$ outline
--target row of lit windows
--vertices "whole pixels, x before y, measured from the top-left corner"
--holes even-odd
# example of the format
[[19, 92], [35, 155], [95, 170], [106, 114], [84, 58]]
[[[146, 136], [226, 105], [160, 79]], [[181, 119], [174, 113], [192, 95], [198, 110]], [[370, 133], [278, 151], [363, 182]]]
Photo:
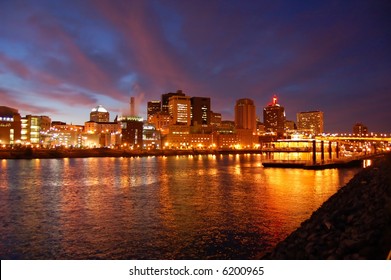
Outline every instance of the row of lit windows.
[[0, 117], [0, 121], [7, 121], [12, 122], [15, 120], [11, 117]]
[[185, 134], [189, 134], [189, 132], [183, 132], [175, 131], [171, 133], [174, 134], [180, 134], [178, 135]]
[[196, 139], [190, 141], [192, 142], [200, 142], [209, 141], [212, 139], [208, 138], [202, 138], [200, 139]]

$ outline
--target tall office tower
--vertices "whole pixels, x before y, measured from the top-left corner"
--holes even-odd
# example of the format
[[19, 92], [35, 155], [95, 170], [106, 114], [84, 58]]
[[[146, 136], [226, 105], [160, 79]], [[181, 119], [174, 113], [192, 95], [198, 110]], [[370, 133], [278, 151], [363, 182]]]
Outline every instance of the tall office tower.
[[320, 134], [324, 132], [324, 116], [323, 112], [319, 111], [310, 111], [306, 112], [303, 112], [297, 113], [297, 122], [298, 130], [307, 131], [312, 134], [316, 134], [314, 135]]
[[192, 97], [191, 100], [191, 125], [195, 126], [196, 125], [208, 125], [210, 124], [211, 116], [211, 99], [207, 97]]
[[266, 107], [264, 107], [263, 114], [265, 129], [268, 131], [272, 132], [276, 132], [279, 137], [283, 135], [284, 133], [284, 127], [286, 118], [285, 114], [285, 110], [283, 106], [279, 105], [277, 102], [278, 100], [276, 95], [274, 95], [272, 102]]
[[147, 104], [147, 118], [149, 122], [150, 120], [150, 118], [155, 114], [159, 112], [161, 112], [161, 101], [149, 101]]
[[12, 108], [4, 106], [0, 106], [0, 145], [16, 144], [17, 142], [21, 140], [21, 117], [17, 109]]
[[353, 127], [353, 133], [361, 136], [364, 135], [368, 134], [368, 127], [361, 123], [356, 123]]
[[182, 90], [179, 90], [175, 93], [167, 93], [162, 95], [162, 111], [168, 113], [169, 111], [169, 101], [170, 97], [175, 96], [185, 96], [185, 93], [182, 92]]
[[175, 124], [186, 125], [190, 126], [191, 122], [191, 104], [190, 97], [188, 96], [171, 96], [169, 99], [169, 113], [172, 120], [172, 124]]
[[99, 122], [109, 122], [110, 116], [108, 111], [101, 105], [99, 105], [91, 110], [90, 115], [90, 121]]
[[245, 98], [246, 99], [240, 99], [236, 101], [235, 110], [235, 124], [236, 128], [241, 129], [247, 129], [252, 130], [255, 134], [257, 128], [256, 123], [256, 108], [254, 104], [253, 100]]

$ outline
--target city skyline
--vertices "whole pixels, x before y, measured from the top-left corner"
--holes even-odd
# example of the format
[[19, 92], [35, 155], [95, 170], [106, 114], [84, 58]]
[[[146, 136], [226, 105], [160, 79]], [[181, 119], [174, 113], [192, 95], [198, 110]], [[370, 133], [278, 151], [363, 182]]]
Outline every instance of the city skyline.
[[113, 115], [127, 113], [129, 96], [134, 96], [142, 116], [146, 118], [147, 101], [159, 100], [162, 94], [182, 89], [187, 96], [211, 97], [211, 110], [222, 114], [224, 120], [233, 120], [235, 101], [241, 98], [250, 98], [255, 102], [258, 117], [275, 93], [285, 108], [288, 120], [294, 120], [297, 112], [319, 110], [325, 113], [325, 132], [349, 132], [355, 123], [362, 122], [372, 131], [390, 133], [391, 102], [389, 73], [391, 69], [390, 38], [388, 29], [390, 6], [386, 1], [367, 1], [336, 3], [313, 2], [304, 4], [278, 2], [264, 3], [243, 3], [232, 1], [196, 3], [176, 1], [162, 3], [155, 1], [135, 1], [131, 3], [116, 1], [68, 1], [36, 1], [32, 4], [15, 1], [3, 1], [0, 5], [0, 91], [1, 105], [16, 108], [23, 115], [31, 114], [48, 115], [54, 120], [83, 124], [88, 118], [91, 109], [101, 104]]

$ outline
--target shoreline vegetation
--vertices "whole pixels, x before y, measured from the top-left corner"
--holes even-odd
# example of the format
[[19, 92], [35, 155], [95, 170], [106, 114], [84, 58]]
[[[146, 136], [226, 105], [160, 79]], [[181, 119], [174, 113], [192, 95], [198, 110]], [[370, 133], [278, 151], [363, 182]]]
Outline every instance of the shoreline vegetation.
[[332, 196], [317, 210], [293, 232], [284, 240], [278, 243], [273, 250], [260, 258], [264, 259], [279, 260], [279, 259], [288, 260], [294, 259], [299, 260], [313, 259], [324, 260], [330, 259], [340, 260], [344, 259], [359, 260], [385, 260], [391, 258], [391, 154], [386, 154], [381, 158], [377, 158], [371, 166], [364, 169], [354, 176], [349, 183]]

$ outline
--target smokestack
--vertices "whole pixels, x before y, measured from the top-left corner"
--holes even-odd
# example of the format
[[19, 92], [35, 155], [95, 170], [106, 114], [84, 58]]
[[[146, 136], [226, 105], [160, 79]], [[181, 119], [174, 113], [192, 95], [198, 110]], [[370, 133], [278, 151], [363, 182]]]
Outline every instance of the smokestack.
[[130, 97], [130, 116], [135, 116], [135, 101], [134, 97]]

